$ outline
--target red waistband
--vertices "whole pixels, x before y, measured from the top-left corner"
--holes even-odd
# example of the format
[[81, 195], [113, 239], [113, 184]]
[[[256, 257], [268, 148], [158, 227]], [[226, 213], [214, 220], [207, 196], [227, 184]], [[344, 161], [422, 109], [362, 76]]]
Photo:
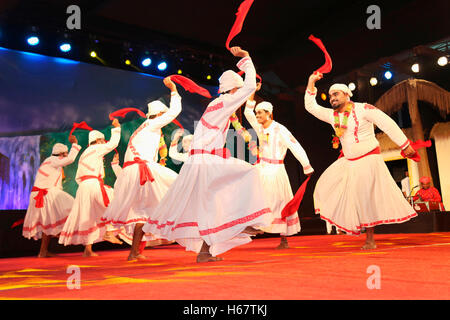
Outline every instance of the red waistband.
[[189, 153], [190, 155], [201, 154], [210, 154], [222, 157], [223, 158], [229, 158], [231, 155], [229, 149], [225, 148], [221, 149], [215, 149], [211, 151], [206, 150], [202, 149], [191, 149]]
[[94, 179], [98, 180], [100, 184], [100, 188], [102, 195], [103, 200], [105, 207], [109, 207], [108, 206], [110, 202], [105, 188], [103, 178], [102, 180], [101, 176], [86, 175], [87, 176], [81, 176], [80, 179], [82, 182], [89, 179]]
[[[370, 155], [379, 154], [381, 153], [380, 148], [379, 146], [377, 147], [371, 151], [363, 155], [356, 158], [347, 159], [347, 160], [352, 161], [358, 160], [362, 158]], [[342, 150], [341, 149], [338, 159], [344, 157]]]
[[273, 164], [283, 164], [284, 162], [284, 160], [270, 159], [262, 157], [258, 159], [261, 161], [262, 161]]
[[35, 186], [33, 186], [31, 190], [31, 192], [33, 192], [37, 191], [38, 193], [34, 199], [36, 200], [35, 203], [35, 207], [38, 208], [42, 208], [44, 203], [44, 196], [48, 193], [47, 189], [43, 188], [39, 188]]
[[140, 181], [140, 185], [144, 185], [147, 181], [153, 182], [155, 180], [149, 168], [146, 163], [148, 162], [147, 160], [143, 160], [138, 157], [135, 157], [133, 161], [128, 161], [124, 163], [123, 168], [127, 168], [126, 167], [134, 164], [138, 164], [139, 166]]

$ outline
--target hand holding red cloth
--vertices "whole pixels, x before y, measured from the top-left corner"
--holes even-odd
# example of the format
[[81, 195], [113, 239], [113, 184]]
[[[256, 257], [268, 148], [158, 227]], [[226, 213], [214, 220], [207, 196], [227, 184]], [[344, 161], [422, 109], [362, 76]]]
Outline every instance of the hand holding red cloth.
[[244, 21], [247, 14], [254, 0], [244, 0], [239, 7], [237, 12], [236, 15], [236, 19], [234, 23], [226, 41], [226, 47], [229, 51], [230, 49], [229, 42], [238, 34], [241, 32]]
[[[431, 146], [431, 141], [429, 140], [426, 141], [418, 140], [414, 142], [409, 143], [411, 144], [409, 145], [416, 151], [414, 155], [411, 157], [408, 158], [411, 159], [415, 161], [415, 162], [419, 162], [421, 158], [417, 151], [418, 149]], [[407, 158], [403, 150], [401, 151], [401, 155], [405, 158]]]
[[294, 214], [298, 209], [305, 193], [307, 184], [310, 178], [310, 176], [308, 176], [304, 182], [302, 184], [296, 193], [293, 199], [286, 204], [281, 213], [281, 219], [286, 222], [286, 218]]
[[312, 35], [310, 35], [308, 39], [312, 41], [323, 51], [325, 58], [325, 64], [315, 71], [315, 73], [319, 72], [320, 73], [328, 73], [331, 71], [332, 67], [332, 62], [331, 58], [322, 42], [319, 38], [317, 38]]
[[192, 93], [196, 93], [203, 96], [208, 98], [212, 98], [212, 97], [208, 90], [200, 86], [190, 79], [186, 77], [179, 75], [172, 75], [168, 77], [176, 83], [180, 84], [185, 90]]

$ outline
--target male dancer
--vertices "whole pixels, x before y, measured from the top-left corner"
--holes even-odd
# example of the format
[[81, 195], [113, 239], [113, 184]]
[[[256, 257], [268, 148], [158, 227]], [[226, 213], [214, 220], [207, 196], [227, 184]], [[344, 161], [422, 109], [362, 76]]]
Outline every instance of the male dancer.
[[28, 239], [33, 238], [36, 240], [42, 238], [40, 250], [38, 257], [50, 257], [55, 255], [48, 251], [48, 246], [52, 236], [57, 236], [61, 231], [73, 205], [74, 199], [71, 195], [63, 191], [62, 185], [63, 173], [63, 167], [69, 165], [74, 162], [81, 148], [78, 144], [77, 138], [71, 134], [69, 141], [72, 145], [70, 152], [65, 144], [57, 143], [53, 146], [51, 156], [45, 159], [39, 168], [31, 194], [28, 209], [24, 221], [23, 232], [23, 236]]
[[372, 249], [376, 248], [374, 237], [374, 226], [381, 224], [404, 222], [418, 215], [404, 198], [402, 193], [393, 179], [380, 154], [379, 143], [375, 137], [374, 124], [387, 134], [405, 153], [407, 157], [412, 157], [415, 152], [406, 136], [392, 119], [380, 110], [369, 104], [350, 101], [352, 93], [345, 84], [333, 84], [329, 90], [330, 102], [332, 109], [319, 106], [315, 99], [317, 92], [315, 83], [324, 76], [316, 72], [309, 77], [305, 99], [305, 109], [319, 119], [332, 125], [342, 145], [342, 156], [326, 169], [317, 182], [314, 193], [314, 198], [316, 213], [320, 214], [321, 218], [331, 223], [348, 234], [360, 234], [362, 228], [366, 228], [366, 242], [361, 249]]

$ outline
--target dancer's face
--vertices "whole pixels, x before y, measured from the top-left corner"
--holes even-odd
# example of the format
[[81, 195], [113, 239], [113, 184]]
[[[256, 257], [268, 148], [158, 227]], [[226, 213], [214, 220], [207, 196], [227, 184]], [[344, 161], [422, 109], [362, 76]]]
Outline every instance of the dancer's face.
[[262, 109], [255, 111], [256, 117], [256, 118], [259, 124], [264, 124], [265, 122], [270, 120], [270, 113], [264, 110], [260, 110]]
[[427, 189], [431, 188], [430, 187], [430, 182], [426, 183], [421, 183], [421, 187], [426, 190]]
[[349, 100], [349, 96], [342, 91], [338, 90], [334, 90], [329, 93], [330, 99], [330, 103], [333, 109], [337, 109], [344, 105]]

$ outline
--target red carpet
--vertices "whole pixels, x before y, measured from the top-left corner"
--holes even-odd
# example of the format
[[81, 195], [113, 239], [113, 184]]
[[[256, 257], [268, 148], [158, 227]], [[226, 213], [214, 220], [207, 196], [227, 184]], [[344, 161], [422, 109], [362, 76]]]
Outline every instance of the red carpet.
[[[289, 238], [291, 249], [275, 250], [279, 242], [278, 238], [255, 239], [252, 243], [234, 249], [222, 255], [225, 261], [197, 265], [194, 253], [185, 251], [178, 245], [164, 246], [145, 250], [145, 255], [150, 258], [145, 262], [126, 262], [128, 251], [111, 251], [97, 252], [102, 256], [91, 258], [83, 258], [80, 253], [62, 254], [55, 258], [40, 259], [33, 257], [0, 259], [0, 299], [106, 299], [225, 300], [245, 300], [370, 299], [450, 299], [450, 233], [376, 235], [378, 248], [370, 251], [359, 250], [365, 236], [357, 237], [341, 235], [299, 236]], [[67, 286], [67, 267], [74, 264], [80, 268], [81, 288], [69, 290]], [[373, 271], [367, 272], [369, 266], [375, 266], [380, 272], [380, 289], [368, 289], [367, 282]]]

